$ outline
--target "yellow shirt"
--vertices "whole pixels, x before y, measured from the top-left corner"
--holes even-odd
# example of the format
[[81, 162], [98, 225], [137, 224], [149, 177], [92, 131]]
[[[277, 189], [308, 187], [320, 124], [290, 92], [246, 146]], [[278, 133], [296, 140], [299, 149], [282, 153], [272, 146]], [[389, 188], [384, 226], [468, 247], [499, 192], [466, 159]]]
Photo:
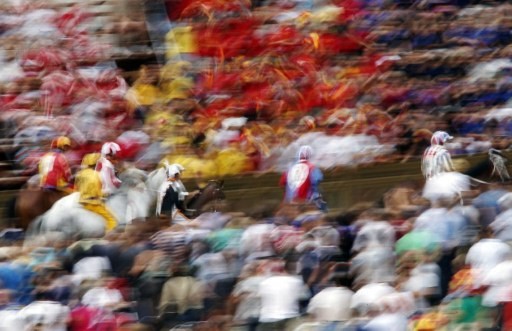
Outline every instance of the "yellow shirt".
[[93, 169], [88, 168], [82, 170], [76, 175], [75, 184], [75, 188], [79, 191], [80, 195], [79, 203], [98, 204], [102, 204], [103, 202], [102, 184], [101, 179], [99, 173]]
[[186, 169], [181, 175], [183, 179], [197, 178], [207, 180], [216, 178], [218, 174], [217, 167], [215, 160], [209, 159], [207, 155], [200, 158], [196, 156], [176, 155], [171, 157], [167, 158], [169, 164], [178, 163], [182, 165]]
[[233, 175], [237, 175], [247, 171], [251, 171], [250, 159], [242, 152], [234, 148], [230, 147], [220, 151], [217, 155], [217, 157], [215, 161], [217, 166], [218, 174], [220, 176]]
[[153, 85], [140, 83], [135, 83], [128, 91], [125, 97], [130, 104], [134, 107], [141, 105], [145, 106], [152, 105], [160, 99], [161, 95], [159, 88]]
[[191, 26], [179, 26], [170, 30], [166, 35], [167, 51], [166, 53], [167, 59], [171, 59], [176, 56], [186, 53], [192, 54], [197, 52], [197, 44], [196, 35]]
[[185, 99], [189, 97], [194, 84], [191, 78], [184, 77], [178, 76], [168, 82], [163, 83], [161, 87], [165, 97], [167, 100], [178, 99]]

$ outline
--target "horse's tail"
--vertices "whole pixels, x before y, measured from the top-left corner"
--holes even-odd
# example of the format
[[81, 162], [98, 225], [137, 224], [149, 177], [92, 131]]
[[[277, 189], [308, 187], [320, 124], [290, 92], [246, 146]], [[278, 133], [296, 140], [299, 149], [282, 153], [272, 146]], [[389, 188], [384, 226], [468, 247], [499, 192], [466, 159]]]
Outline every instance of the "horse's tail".
[[44, 217], [45, 216], [41, 215], [37, 217], [29, 224], [29, 225], [26, 231], [26, 237], [34, 237], [40, 235], [42, 232], [42, 226], [44, 218]]

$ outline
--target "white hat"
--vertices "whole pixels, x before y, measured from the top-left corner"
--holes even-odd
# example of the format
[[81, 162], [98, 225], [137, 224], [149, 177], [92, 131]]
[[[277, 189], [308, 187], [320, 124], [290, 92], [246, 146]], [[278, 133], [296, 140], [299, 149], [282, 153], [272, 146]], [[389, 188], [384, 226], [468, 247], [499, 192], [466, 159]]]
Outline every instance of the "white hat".
[[184, 171], [185, 169], [181, 164], [175, 163], [170, 166], [175, 166], [179, 171], [180, 172]]
[[178, 164], [173, 164], [166, 167], [166, 173], [168, 178], [174, 178], [176, 174], [181, 174], [181, 171], [185, 169], [180, 165]]
[[313, 151], [313, 149], [308, 145], [304, 145], [299, 148], [298, 157], [299, 160], [308, 160], [312, 157]]
[[117, 143], [113, 142], [107, 142], [102, 146], [101, 151], [102, 156], [105, 156], [110, 154], [114, 155], [121, 150], [120, 146]]
[[449, 140], [453, 139], [453, 136], [450, 136], [447, 132], [443, 131], [436, 131], [432, 136], [431, 140], [431, 144], [436, 145], [440, 145], [444, 143]]

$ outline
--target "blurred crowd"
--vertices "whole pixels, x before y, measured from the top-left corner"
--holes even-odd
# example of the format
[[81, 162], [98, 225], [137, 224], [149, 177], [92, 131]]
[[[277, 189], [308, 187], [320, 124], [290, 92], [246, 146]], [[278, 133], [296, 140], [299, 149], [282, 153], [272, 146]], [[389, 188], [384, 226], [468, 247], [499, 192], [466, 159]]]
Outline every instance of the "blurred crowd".
[[[156, 36], [144, 27], [144, 3], [111, 1], [95, 2], [9, 0], [1, 3], [0, 102], [4, 136], [13, 138], [18, 150], [12, 158], [30, 174], [42, 152], [40, 142], [58, 135], [68, 135], [74, 142], [67, 158], [77, 166], [85, 153], [97, 151], [102, 141], [116, 141], [123, 148], [124, 158], [146, 168], [153, 166], [166, 156], [189, 169], [188, 176], [213, 177], [257, 171], [282, 171], [292, 161], [300, 145], [311, 145], [316, 151], [313, 162], [323, 168], [378, 162], [405, 161], [421, 154], [428, 143], [430, 133], [441, 128], [458, 137], [447, 146], [454, 154], [477, 153], [491, 148], [508, 149], [511, 115], [509, 104], [512, 64], [508, 58], [510, 38], [510, 4], [503, 2], [387, 1], [327, 0], [293, 1], [162, 1], [160, 9], [169, 15], [148, 15], [149, 25], [168, 30], [164, 36]], [[146, 52], [149, 44], [164, 46], [154, 48], [157, 57], [134, 72], [121, 71], [118, 60]]]
[[412, 184], [405, 183], [387, 192], [380, 203], [373, 205], [362, 204], [340, 213], [322, 213], [314, 206], [281, 204], [264, 200], [245, 212], [232, 210], [228, 202], [212, 202], [192, 221], [170, 224], [167, 218], [136, 219], [124, 227], [114, 229], [102, 238], [71, 238], [59, 232], [24, 238], [22, 230], [6, 229], [1, 233], [0, 264], [0, 330], [296, 330], [509, 330], [512, 326], [512, 273], [511, 222], [512, 193], [503, 185], [486, 185], [466, 194], [462, 203], [456, 195], [429, 202], [421, 198], [421, 192]]

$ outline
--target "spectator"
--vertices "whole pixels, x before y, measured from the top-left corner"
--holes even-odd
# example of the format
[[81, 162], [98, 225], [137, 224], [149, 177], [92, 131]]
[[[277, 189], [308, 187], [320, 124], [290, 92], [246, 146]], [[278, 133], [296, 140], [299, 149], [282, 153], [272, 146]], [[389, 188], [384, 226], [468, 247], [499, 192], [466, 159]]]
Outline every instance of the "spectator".
[[261, 299], [261, 308], [259, 318], [259, 323], [258, 330], [281, 330], [295, 318], [300, 316], [299, 304], [301, 300], [304, 300], [310, 297], [309, 291], [300, 278], [296, 277], [290, 269], [291, 265], [288, 264], [275, 267], [279, 270], [273, 270], [272, 275], [265, 280], [261, 282], [259, 286], [258, 295]]
[[[343, 328], [348, 326], [351, 318], [350, 304], [353, 294], [351, 290], [345, 287], [341, 286], [342, 279], [338, 278], [335, 279], [336, 285], [335, 287], [327, 287], [315, 295], [310, 301], [307, 310], [308, 314], [312, 315], [315, 321], [320, 322], [326, 329], [333, 328]], [[331, 276], [337, 277], [333, 272]]]
[[184, 266], [173, 266], [171, 274], [172, 274], [171, 278], [164, 283], [160, 299], [159, 307], [160, 315], [168, 311], [175, 312], [178, 314], [177, 322], [186, 322], [199, 321], [202, 319], [203, 309], [204, 308], [203, 304], [206, 289], [203, 283], [199, 281], [192, 275], [184, 269]]

